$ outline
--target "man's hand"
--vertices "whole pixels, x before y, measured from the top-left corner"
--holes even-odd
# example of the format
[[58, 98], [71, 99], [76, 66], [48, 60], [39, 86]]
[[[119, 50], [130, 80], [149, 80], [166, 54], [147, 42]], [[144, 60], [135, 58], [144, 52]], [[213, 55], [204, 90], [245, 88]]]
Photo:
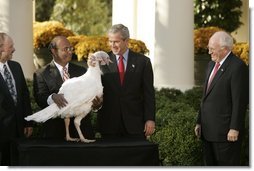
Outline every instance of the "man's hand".
[[102, 107], [103, 99], [104, 98], [96, 96], [93, 100], [92, 102], [93, 102], [92, 108], [94, 111], [95, 112], [96, 112]]
[[227, 135], [227, 140], [233, 142], [234, 142], [238, 140], [239, 131], [238, 130], [230, 129]]
[[200, 124], [196, 124], [194, 131], [195, 131], [195, 134], [199, 139], [201, 135], [201, 125]]
[[52, 100], [56, 103], [59, 108], [61, 108], [65, 107], [68, 103], [66, 99], [65, 99], [63, 94], [52, 94]]
[[24, 133], [25, 137], [30, 137], [32, 135], [33, 131], [33, 127], [25, 127], [24, 129]]
[[147, 120], [145, 124], [144, 130], [145, 134], [146, 137], [152, 135], [155, 131], [155, 122], [151, 120]]

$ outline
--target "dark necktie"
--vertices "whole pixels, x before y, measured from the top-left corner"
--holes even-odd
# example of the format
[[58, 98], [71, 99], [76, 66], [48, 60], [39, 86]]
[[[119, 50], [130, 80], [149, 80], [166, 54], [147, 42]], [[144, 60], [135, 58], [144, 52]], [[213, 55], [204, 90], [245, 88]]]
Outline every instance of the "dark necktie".
[[119, 57], [118, 68], [120, 79], [121, 85], [123, 84], [124, 76], [124, 71], [125, 73], [124, 68], [123, 56], [121, 55]]
[[209, 80], [207, 87], [207, 91], [208, 90], [210, 85], [216, 74], [219, 68], [220, 64], [221, 63], [216, 63], [214, 69], [213, 73]]
[[63, 81], [67, 81], [65, 80], [69, 79], [69, 75], [68, 71], [66, 67], [63, 67]]
[[11, 76], [11, 74], [7, 68], [6, 64], [5, 63], [3, 67], [4, 69], [5, 81], [9, 90], [10, 93], [16, 105], [17, 101], [17, 95], [14, 85], [13, 80]]

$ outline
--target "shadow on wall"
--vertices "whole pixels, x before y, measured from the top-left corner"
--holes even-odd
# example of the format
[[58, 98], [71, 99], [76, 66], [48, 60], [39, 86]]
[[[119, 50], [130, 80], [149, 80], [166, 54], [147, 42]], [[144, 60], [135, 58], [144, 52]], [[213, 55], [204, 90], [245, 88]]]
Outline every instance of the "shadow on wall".
[[7, 28], [8, 22], [7, 17], [3, 16], [3, 14], [0, 14], [0, 32], [7, 32], [8, 29]]

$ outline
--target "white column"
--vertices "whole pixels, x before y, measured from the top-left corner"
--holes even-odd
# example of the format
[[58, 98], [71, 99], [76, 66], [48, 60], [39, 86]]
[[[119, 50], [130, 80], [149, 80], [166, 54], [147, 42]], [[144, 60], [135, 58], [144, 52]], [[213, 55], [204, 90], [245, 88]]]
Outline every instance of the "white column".
[[128, 28], [130, 32], [130, 36], [131, 38], [136, 37], [136, 12], [137, 12], [136, 8], [137, 0], [113, 0], [112, 15], [112, 24], [123, 24], [128, 27]]
[[35, 67], [34, 69], [33, 58], [33, 31], [32, 27], [33, 17], [33, 0], [0, 0], [0, 30], [1, 32], [5, 32], [11, 36], [14, 41], [14, 46], [16, 50], [13, 56], [13, 60], [18, 61], [21, 65], [26, 78], [30, 78], [31, 80]]
[[175, 88], [183, 90], [189, 89], [193, 87], [194, 83], [194, 59], [193, 36], [193, 28], [194, 22], [193, 5], [193, 1], [167, 0], [156, 0], [156, 4], [155, 31], [155, 59], [154, 63], [155, 79], [155, 84], [158, 88], [165, 87]]

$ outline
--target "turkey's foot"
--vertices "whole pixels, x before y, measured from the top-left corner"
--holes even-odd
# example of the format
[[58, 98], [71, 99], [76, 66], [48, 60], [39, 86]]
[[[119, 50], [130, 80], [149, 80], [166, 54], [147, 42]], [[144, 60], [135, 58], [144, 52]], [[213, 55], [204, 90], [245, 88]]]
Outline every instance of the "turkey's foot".
[[78, 138], [65, 137], [66, 141], [74, 141], [77, 142], [81, 140]]
[[81, 142], [88, 143], [95, 142], [97, 140], [91, 140], [87, 139], [83, 138], [85, 139], [80, 139]]

